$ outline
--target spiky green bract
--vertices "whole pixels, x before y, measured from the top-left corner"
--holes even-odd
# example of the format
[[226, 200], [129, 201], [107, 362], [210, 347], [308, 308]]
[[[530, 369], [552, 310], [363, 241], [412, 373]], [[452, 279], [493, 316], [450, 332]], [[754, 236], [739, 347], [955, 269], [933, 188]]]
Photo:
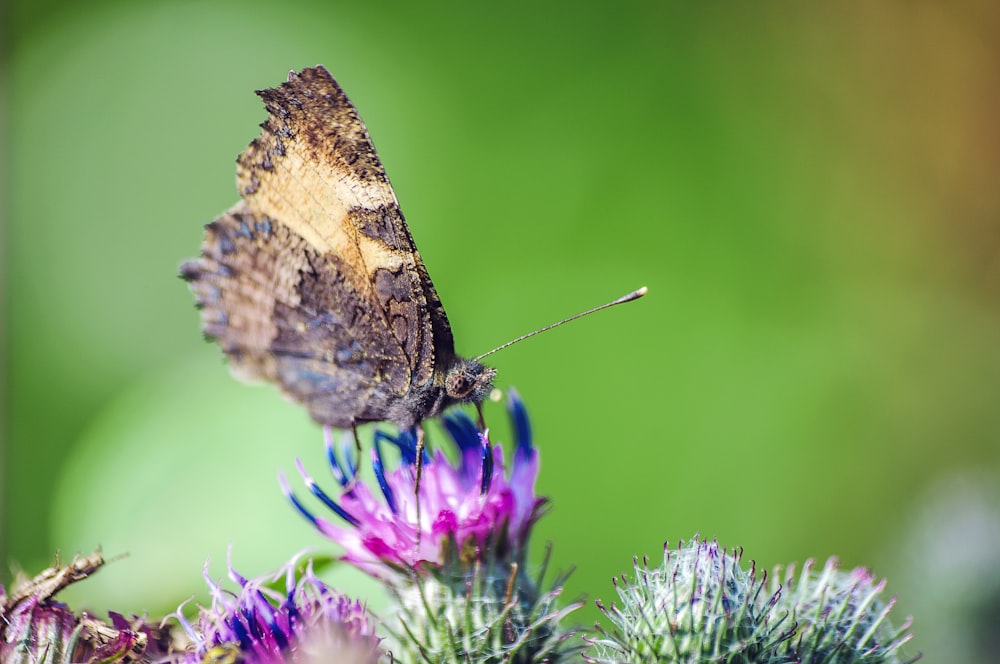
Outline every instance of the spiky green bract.
[[773, 617], [770, 611], [777, 598], [764, 592], [765, 575], [758, 575], [753, 565], [748, 572], [740, 567], [741, 551], [727, 551], [714, 542], [695, 540], [672, 551], [665, 546], [662, 566], [650, 568], [647, 560], [634, 560], [635, 578], [614, 580], [620, 603], [606, 607], [598, 600], [597, 604], [614, 626], [609, 630], [595, 627], [603, 638], [586, 639], [591, 644], [585, 656], [586, 661], [604, 664], [703, 663], [747, 664], [770, 659], [759, 659], [763, 654], [773, 651], [791, 629], [781, 616]]
[[[507, 401], [516, 445], [508, 478], [500, 448], [490, 452], [489, 438], [461, 414], [447, 417], [444, 423], [464, 459], [456, 469], [464, 481], [448, 481], [450, 469], [439, 461], [425, 466], [425, 482], [435, 477], [440, 500], [427, 502], [446, 507], [435, 516], [430, 534], [438, 538], [437, 556], [408, 565], [405, 573], [389, 576], [389, 585], [397, 603], [384, 622], [393, 636], [391, 651], [401, 661], [440, 664], [529, 664], [579, 661], [580, 643], [572, 629], [566, 626], [568, 616], [583, 604], [560, 602], [566, 574], [549, 582], [545, 580], [550, 548], [537, 573], [528, 573], [527, 555], [532, 527], [544, 513], [547, 500], [534, 494], [539, 461], [525, 408], [513, 389]], [[486, 451], [477, 455], [469, 453], [478, 449]]]
[[603, 664], [907, 664], [920, 658], [904, 659], [900, 648], [910, 639], [908, 619], [899, 630], [892, 627], [887, 617], [895, 601], [883, 602], [879, 596], [886, 585], [863, 568], [841, 573], [834, 558], [818, 574], [809, 560], [796, 580], [792, 566], [781, 579], [778, 569], [770, 582], [751, 565], [749, 571], [740, 567], [741, 551], [726, 552], [715, 543], [696, 540], [673, 551], [665, 549], [663, 565], [651, 570], [647, 562], [635, 563], [635, 581], [623, 578], [616, 586], [621, 604], [605, 608], [598, 600], [598, 605], [613, 624], [611, 631], [596, 627], [603, 638], [585, 639], [590, 645], [585, 660]]
[[911, 639], [909, 617], [900, 628], [893, 628], [887, 617], [895, 602], [895, 597], [884, 602], [880, 596], [886, 585], [885, 580], [878, 581], [870, 571], [861, 567], [841, 572], [836, 558], [830, 558], [822, 570], [817, 572], [811, 560], [806, 562], [798, 579], [794, 578], [794, 566], [789, 565], [782, 581], [779, 568], [774, 571], [771, 588], [780, 592], [780, 600], [772, 609], [772, 615], [787, 613], [794, 622], [793, 636], [780, 644], [775, 655], [788, 658], [773, 661], [806, 662], [810, 664], [901, 664], [915, 661], [920, 658], [904, 659], [900, 648]]
[[409, 582], [393, 584], [392, 590], [397, 604], [387, 613], [392, 617], [384, 622], [392, 635], [392, 653], [399, 661], [441, 664], [501, 664], [531, 664], [579, 661], [580, 645], [564, 624], [568, 615], [581, 607], [582, 603], [563, 605], [558, 602], [566, 575], [556, 579], [546, 587], [544, 577], [549, 555], [536, 578], [524, 573], [524, 563], [494, 558], [482, 551], [459, 551], [453, 542], [441, 568], [413, 570]]

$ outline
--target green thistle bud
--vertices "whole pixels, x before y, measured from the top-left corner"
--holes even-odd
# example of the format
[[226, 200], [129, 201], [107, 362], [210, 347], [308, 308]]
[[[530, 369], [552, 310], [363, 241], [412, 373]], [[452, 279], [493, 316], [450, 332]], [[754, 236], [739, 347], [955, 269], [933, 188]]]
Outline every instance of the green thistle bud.
[[741, 552], [721, 550], [717, 543], [696, 540], [673, 551], [665, 550], [663, 566], [651, 569], [646, 562], [635, 562], [635, 580], [616, 583], [621, 605], [599, 606], [614, 626], [610, 631], [596, 627], [602, 638], [587, 639], [586, 661], [605, 664], [903, 664], [916, 659], [904, 660], [900, 648], [910, 639], [908, 619], [900, 629], [893, 628], [887, 618], [894, 601], [882, 602], [879, 597], [885, 585], [863, 569], [841, 572], [832, 558], [820, 574], [814, 573], [812, 562], [807, 562], [797, 582], [790, 566], [782, 584], [778, 572], [769, 585], [765, 574], [758, 575], [753, 565], [747, 571], [740, 566]]
[[830, 558], [822, 570], [816, 573], [812, 560], [807, 561], [798, 580], [794, 579], [794, 566], [788, 566], [783, 584], [780, 578], [780, 569], [775, 570], [771, 586], [780, 596], [780, 601], [772, 607], [772, 615], [788, 615], [794, 620], [795, 632], [779, 646], [775, 655], [789, 658], [774, 661], [808, 662], [814, 664], [900, 664], [918, 659], [903, 660], [900, 648], [911, 639], [909, 618], [897, 629], [888, 622], [888, 615], [895, 602], [895, 597], [884, 603], [880, 596], [887, 582], [878, 581], [868, 569], [856, 568], [848, 572], [840, 571], [836, 558]]
[[566, 617], [582, 604], [560, 605], [558, 601], [565, 577], [556, 579], [549, 590], [542, 591], [545, 565], [537, 578], [529, 578], [515, 562], [505, 573], [503, 564], [488, 560], [465, 569], [457, 566], [446, 566], [429, 574], [414, 574], [411, 584], [400, 584], [393, 587], [397, 604], [385, 626], [392, 632], [392, 654], [401, 661], [452, 664], [479, 664], [563, 662], [577, 656], [580, 647], [571, 640], [574, 634], [563, 626]]
[[759, 659], [787, 636], [787, 627], [781, 617], [773, 618], [768, 611], [776, 597], [763, 596], [764, 579], [758, 579], [754, 567], [745, 572], [740, 566], [741, 552], [721, 550], [717, 542], [705, 542], [695, 538], [689, 545], [681, 544], [675, 552], [664, 547], [663, 566], [650, 568], [647, 561], [634, 561], [635, 579], [629, 582], [623, 575], [615, 584], [621, 603], [607, 607], [598, 601], [598, 606], [614, 626], [611, 632], [596, 626], [603, 638], [587, 639], [591, 645], [586, 660], [603, 664], [687, 662], [745, 663], [770, 660]]

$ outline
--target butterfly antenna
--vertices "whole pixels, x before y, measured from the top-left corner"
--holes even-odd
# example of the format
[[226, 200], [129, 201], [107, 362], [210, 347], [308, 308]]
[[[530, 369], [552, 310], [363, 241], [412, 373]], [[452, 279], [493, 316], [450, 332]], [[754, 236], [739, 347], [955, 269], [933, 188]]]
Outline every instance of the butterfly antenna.
[[647, 293], [648, 289], [644, 286], [615, 300], [574, 315], [562, 320], [516, 338], [474, 358], [477, 361], [524, 340], [557, 327], [574, 320], [613, 306], [635, 300], [643, 296]]

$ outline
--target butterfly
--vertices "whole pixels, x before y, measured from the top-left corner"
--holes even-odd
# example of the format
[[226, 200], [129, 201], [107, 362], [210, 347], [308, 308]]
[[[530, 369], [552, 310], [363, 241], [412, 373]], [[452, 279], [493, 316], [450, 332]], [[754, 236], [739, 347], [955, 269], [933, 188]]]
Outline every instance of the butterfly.
[[414, 242], [362, 119], [339, 85], [322, 66], [291, 73], [282, 86], [259, 91], [269, 113], [262, 132], [239, 157], [237, 180], [242, 200], [207, 226], [201, 257], [181, 266], [196, 295], [205, 335], [219, 343], [237, 374], [277, 383], [288, 396], [306, 406], [314, 421], [337, 428], [351, 428], [367, 422], [388, 421], [407, 429], [457, 403], [481, 403], [491, 391], [496, 370], [456, 355], [449, 321]]
[[454, 404], [471, 403], [479, 408], [492, 389], [496, 371], [478, 361], [457, 356], [448, 318], [422, 260], [363, 121], [339, 85], [322, 66], [291, 72], [285, 84], [258, 92], [269, 114], [261, 133], [238, 158], [237, 181], [241, 201], [207, 225], [200, 257], [185, 263], [180, 270], [196, 296], [205, 336], [218, 342], [237, 375], [274, 382], [292, 399], [303, 404], [317, 423], [347, 430], [369, 422], [389, 421], [404, 429], [418, 427], [418, 449], [423, 447], [422, 422]]

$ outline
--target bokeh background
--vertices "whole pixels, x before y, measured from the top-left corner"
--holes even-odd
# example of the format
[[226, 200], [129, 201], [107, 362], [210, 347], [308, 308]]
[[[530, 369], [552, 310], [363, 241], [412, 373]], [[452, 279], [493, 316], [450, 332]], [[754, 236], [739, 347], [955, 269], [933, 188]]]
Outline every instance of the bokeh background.
[[[322, 436], [301, 411], [267, 387], [248, 387], [230, 379], [217, 348], [202, 341], [192, 297], [176, 275], [180, 261], [197, 253], [203, 225], [235, 201], [234, 161], [266, 115], [252, 90], [279, 84], [289, 69], [324, 63], [345, 88], [368, 124], [465, 354], [477, 354], [514, 336], [646, 284], [650, 296], [496, 354], [500, 386], [516, 385], [531, 410], [544, 465], [539, 487], [555, 504], [538, 529], [537, 544], [553, 541], [555, 567], [577, 566], [567, 594], [612, 599], [611, 576], [630, 569], [631, 559], [698, 532], [744, 550], [762, 566], [837, 554], [845, 565], [872, 565], [901, 599], [896, 619], [915, 613], [918, 650], [954, 662], [955, 647], [935, 636], [946, 615], [997, 624], [998, 476], [1000, 461], [1000, 6], [987, 0], [861, 3], [621, 2], [223, 2], [7, 0], [3, 9], [4, 145], [4, 440], [0, 557], [36, 571], [53, 559], [102, 545], [107, 555], [131, 554], [65, 595], [75, 606], [161, 614], [203, 588], [199, 569], [208, 556], [218, 574], [228, 544], [243, 574], [263, 574], [306, 545], [330, 550], [284, 503], [274, 476], [301, 455], [318, 474]], [[364, 581], [337, 569], [345, 590], [366, 596]], [[503, 410], [491, 405], [487, 415], [503, 439]], [[591, 602], [580, 620], [599, 617]]]

